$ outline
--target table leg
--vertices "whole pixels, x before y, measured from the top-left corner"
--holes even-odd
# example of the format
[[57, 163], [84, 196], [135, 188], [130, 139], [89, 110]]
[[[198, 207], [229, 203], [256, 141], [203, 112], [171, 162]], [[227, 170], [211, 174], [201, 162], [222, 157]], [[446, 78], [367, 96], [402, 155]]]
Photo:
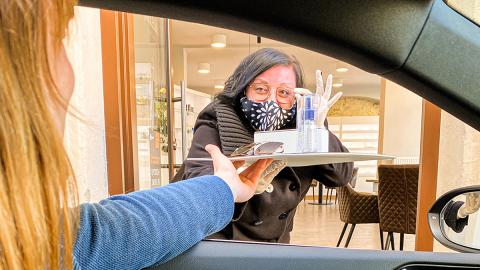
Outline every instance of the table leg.
[[326, 202], [328, 201], [323, 202], [323, 183], [322, 185], [319, 181], [318, 186], [318, 190], [319, 188], [318, 193], [319, 193], [318, 202], [309, 203], [309, 204], [314, 205], [330, 205], [333, 203], [331, 202]]

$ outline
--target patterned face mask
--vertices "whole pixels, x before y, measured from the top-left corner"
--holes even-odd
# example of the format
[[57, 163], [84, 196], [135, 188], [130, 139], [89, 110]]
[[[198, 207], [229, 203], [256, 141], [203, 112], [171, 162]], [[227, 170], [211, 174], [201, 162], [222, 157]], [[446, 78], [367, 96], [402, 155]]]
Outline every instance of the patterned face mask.
[[250, 100], [246, 97], [244, 97], [240, 100], [242, 109], [246, 117], [250, 122], [254, 129], [261, 131], [268, 131], [277, 130], [283, 127], [294, 120], [296, 112], [296, 104], [290, 109], [282, 109], [276, 102], [272, 101], [255, 102]]

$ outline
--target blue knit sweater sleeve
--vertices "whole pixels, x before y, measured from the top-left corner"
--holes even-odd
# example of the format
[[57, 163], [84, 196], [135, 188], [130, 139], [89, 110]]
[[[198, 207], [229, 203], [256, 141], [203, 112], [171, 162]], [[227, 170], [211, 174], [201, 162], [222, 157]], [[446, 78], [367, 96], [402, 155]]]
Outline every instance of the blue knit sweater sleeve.
[[74, 264], [76, 269], [139, 269], [159, 263], [168, 261], [186, 250], [210, 234], [220, 230], [232, 219], [234, 204], [233, 195], [227, 184], [221, 179], [215, 176], [203, 176], [157, 188], [123, 195], [114, 196], [97, 203], [81, 205], [80, 216], [80, 223], [74, 250]]

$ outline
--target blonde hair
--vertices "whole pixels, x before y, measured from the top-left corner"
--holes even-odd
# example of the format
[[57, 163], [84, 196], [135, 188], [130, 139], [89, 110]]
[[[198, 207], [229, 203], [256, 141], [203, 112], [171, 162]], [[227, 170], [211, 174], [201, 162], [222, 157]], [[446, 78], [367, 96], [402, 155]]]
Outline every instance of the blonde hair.
[[63, 146], [62, 139], [56, 128], [47, 105], [46, 96], [55, 97], [56, 102], [65, 106], [53, 81], [49, 52], [57, 52], [61, 47], [68, 23], [73, 16], [74, 0], [0, 0], [0, 269], [47, 269], [72, 268], [73, 243], [75, 242], [77, 209], [78, 202], [75, 180], [70, 164]]

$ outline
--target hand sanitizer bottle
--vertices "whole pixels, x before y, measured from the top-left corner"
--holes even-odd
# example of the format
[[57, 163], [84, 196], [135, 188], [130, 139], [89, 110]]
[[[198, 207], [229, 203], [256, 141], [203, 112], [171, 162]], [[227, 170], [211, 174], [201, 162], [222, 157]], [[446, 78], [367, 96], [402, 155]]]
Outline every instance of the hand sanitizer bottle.
[[314, 104], [315, 95], [304, 95], [299, 105], [299, 118], [297, 122], [297, 129], [299, 133], [299, 148], [301, 152], [316, 152], [317, 142], [317, 125], [315, 120], [316, 110]]

